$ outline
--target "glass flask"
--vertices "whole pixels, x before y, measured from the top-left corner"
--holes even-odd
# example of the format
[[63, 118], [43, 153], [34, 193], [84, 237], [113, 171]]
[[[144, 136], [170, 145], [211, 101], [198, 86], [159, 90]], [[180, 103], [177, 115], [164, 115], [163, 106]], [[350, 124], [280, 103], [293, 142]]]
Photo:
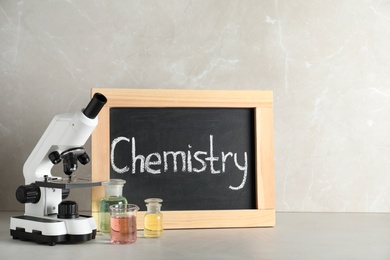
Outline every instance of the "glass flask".
[[110, 206], [111, 214], [111, 229], [110, 236], [112, 244], [128, 244], [136, 242], [137, 238], [137, 226], [136, 219], [139, 208], [136, 204], [117, 204]]
[[127, 200], [122, 194], [124, 185], [127, 181], [120, 179], [111, 179], [102, 183], [105, 191], [105, 196], [100, 200], [99, 211], [99, 228], [100, 232], [105, 233], [110, 233], [110, 206], [119, 204], [127, 204]]
[[155, 238], [162, 237], [163, 233], [163, 215], [160, 210], [161, 210], [161, 202], [164, 200], [157, 198], [150, 198], [145, 200], [147, 209], [147, 212], [144, 217], [144, 237], [149, 238]]

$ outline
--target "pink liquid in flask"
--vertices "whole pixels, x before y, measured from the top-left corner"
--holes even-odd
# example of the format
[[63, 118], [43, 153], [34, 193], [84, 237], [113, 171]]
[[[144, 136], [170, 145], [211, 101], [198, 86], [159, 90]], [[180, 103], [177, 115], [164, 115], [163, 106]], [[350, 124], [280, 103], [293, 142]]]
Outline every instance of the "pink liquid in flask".
[[137, 238], [137, 232], [136, 217], [134, 216], [111, 216], [110, 220], [111, 232], [111, 243], [114, 244], [127, 244], [136, 242]]

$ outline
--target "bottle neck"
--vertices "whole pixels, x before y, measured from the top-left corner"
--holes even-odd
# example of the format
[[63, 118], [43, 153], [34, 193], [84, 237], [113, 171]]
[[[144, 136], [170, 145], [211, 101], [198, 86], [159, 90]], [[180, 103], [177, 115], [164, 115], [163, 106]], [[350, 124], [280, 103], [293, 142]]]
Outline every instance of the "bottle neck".
[[160, 213], [161, 207], [161, 205], [147, 205], [147, 212], [149, 213], [153, 213], [155, 214]]
[[122, 197], [123, 186], [119, 185], [108, 185], [106, 186], [105, 187], [105, 196], [108, 197]]

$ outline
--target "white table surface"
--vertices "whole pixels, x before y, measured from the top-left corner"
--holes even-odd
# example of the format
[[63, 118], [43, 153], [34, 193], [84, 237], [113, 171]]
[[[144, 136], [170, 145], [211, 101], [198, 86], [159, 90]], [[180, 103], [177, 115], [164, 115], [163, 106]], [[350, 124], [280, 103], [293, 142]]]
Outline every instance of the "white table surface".
[[142, 237], [142, 231], [139, 231], [139, 236], [136, 243], [128, 245], [110, 245], [108, 237], [98, 234], [97, 239], [77, 244], [58, 244], [54, 246], [42, 245], [31, 242], [13, 240], [9, 231], [9, 217], [22, 214], [20, 213], [0, 212], [0, 259], [33, 259], [40, 260], [49, 259], [53, 260], [70, 259], [105, 259], [109, 260], [122, 259], [261, 259], [390, 259], [390, 214], [331, 213], [276, 213], [276, 226], [272, 228], [222, 229], [172, 230], [166, 230], [163, 238], [155, 239], [147, 239]]

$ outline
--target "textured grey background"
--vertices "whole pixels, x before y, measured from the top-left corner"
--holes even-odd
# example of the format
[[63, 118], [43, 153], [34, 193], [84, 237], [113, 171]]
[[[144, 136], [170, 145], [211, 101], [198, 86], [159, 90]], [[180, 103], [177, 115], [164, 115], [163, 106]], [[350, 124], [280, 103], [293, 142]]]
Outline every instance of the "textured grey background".
[[[0, 184], [1, 210], [22, 210], [23, 206], [16, 202], [14, 195], [15, 189], [24, 182], [22, 171], [23, 164], [54, 115], [79, 110], [87, 104], [91, 87], [191, 89], [265, 89], [274, 91], [276, 210], [281, 211], [335, 211], [390, 212], [390, 177], [389, 173], [390, 143], [389, 133], [390, 91], [390, 5], [388, 1], [267, 1], [215, 0], [207, 1], [141, 0], [119, 1], [21, 1], [1, 0], [0, 5]], [[90, 190], [84, 189], [73, 192], [71, 198], [79, 201], [81, 209], [90, 209]], [[90, 165], [79, 169], [78, 176], [89, 176]]]

